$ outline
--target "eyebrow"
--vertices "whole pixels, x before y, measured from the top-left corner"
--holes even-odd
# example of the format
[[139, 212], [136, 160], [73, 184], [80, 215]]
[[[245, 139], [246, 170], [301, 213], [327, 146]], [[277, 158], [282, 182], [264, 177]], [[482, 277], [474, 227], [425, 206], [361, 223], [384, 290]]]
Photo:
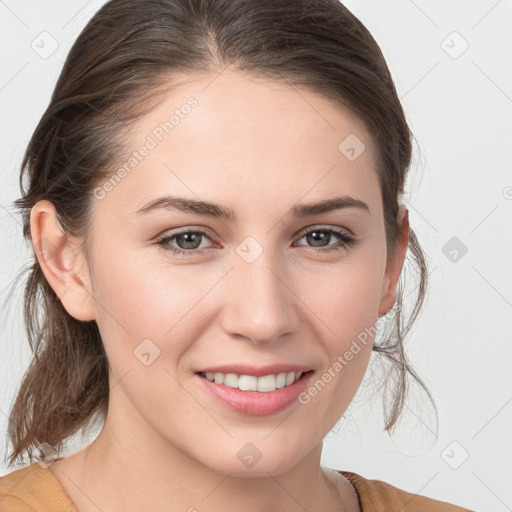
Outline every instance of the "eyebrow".
[[[237, 216], [233, 209], [217, 204], [195, 199], [176, 196], [165, 195], [157, 198], [151, 201], [135, 212], [138, 215], [143, 215], [155, 210], [164, 209], [170, 209], [223, 220], [233, 222], [237, 221]], [[346, 195], [325, 200], [320, 202], [295, 205], [289, 212], [294, 218], [302, 218], [326, 213], [337, 210], [349, 208], [357, 208], [371, 213], [370, 207], [364, 202], [356, 198]]]

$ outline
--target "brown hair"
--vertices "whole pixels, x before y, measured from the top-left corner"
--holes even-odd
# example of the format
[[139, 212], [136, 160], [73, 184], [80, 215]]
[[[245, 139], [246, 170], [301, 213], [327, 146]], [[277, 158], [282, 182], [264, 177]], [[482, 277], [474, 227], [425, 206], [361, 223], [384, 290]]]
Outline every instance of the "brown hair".
[[[365, 26], [337, 0], [113, 0], [105, 4], [88, 23], [69, 52], [49, 104], [31, 138], [22, 161], [20, 183], [22, 197], [13, 203], [22, 213], [24, 237], [35, 245], [30, 233], [30, 209], [42, 198], [53, 202], [64, 233], [82, 240], [86, 249], [94, 186], [106, 180], [122, 147], [129, 126], [154, 105], [154, 100], [188, 73], [219, 73], [227, 67], [290, 84], [303, 86], [352, 108], [370, 131], [377, 150], [379, 178], [383, 202], [388, 258], [392, 255], [399, 235], [397, 198], [403, 191], [412, 153], [411, 134], [392, 79], [381, 50]], [[65, 441], [99, 415], [105, 417], [109, 398], [108, 363], [96, 321], [83, 322], [69, 316], [35, 260], [30, 268], [24, 296], [24, 319], [33, 356], [9, 415], [8, 433], [12, 448], [9, 465], [26, 452], [32, 461], [32, 449], [45, 442], [60, 451]], [[372, 347], [392, 363], [395, 385], [391, 412], [386, 411], [386, 430], [392, 430], [403, 408], [408, 385], [407, 374], [412, 375], [434, 402], [427, 388], [410, 366], [402, 343], [423, 303], [427, 284], [427, 263], [414, 231], [410, 229], [408, 254], [419, 273], [416, 301], [407, 325], [402, 316], [402, 274], [397, 287], [396, 311], [392, 331]]]

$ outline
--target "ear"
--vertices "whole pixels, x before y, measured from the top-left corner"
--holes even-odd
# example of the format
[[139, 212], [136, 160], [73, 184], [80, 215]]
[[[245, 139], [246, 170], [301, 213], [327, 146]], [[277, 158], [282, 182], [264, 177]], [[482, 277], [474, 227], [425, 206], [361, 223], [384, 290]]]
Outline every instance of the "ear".
[[398, 214], [397, 219], [399, 226], [399, 233], [395, 251], [388, 259], [384, 276], [383, 283], [381, 301], [379, 308], [379, 316], [384, 316], [394, 305], [396, 298], [396, 290], [399, 278], [407, 252], [409, 239], [409, 228], [408, 211], [405, 205], [401, 205]]
[[78, 241], [67, 236], [62, 229], [53, 204], [47, 200], [41, 200], [36, 203], [31, 210], [30, 221], [31, 238], [34, 251], [40, 266], [48, 282], [53, 289], [68, 313], [77, 320], [86, 321], [94, 320], [96, 317], [93, 305], [94, 301], [91, 293], [90, 278], [88, 267], [82, 251]]

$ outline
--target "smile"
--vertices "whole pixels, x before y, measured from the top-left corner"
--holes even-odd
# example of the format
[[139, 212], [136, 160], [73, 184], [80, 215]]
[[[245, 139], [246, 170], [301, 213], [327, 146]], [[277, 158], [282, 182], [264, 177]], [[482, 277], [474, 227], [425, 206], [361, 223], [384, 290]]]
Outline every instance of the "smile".
[[231, 372], [196, 372], [195, 378], [206, 396], [230, 410], [239, 413], [251, 416], [264, 416], [276, 413], [294, 404], [301, 406], [297, 399], [298, 395], [306, 388], [314, 372], [312, 369], [308, 371], [297, 371], [281, 372], [274, 374], [266, 374], [258, 376], [247, 374], [239, 374]]
[[237, 388], [244, 391], [248, 391], [269, 392], [292, 385], [296, 381], [301, 377], [303, 372], [283, 372], [276, 374], [271, 374], [258, 377], [253, 375], [238, 375], [234, 373], [206, 372], [202, 374], [207, 380], [233, 388]]

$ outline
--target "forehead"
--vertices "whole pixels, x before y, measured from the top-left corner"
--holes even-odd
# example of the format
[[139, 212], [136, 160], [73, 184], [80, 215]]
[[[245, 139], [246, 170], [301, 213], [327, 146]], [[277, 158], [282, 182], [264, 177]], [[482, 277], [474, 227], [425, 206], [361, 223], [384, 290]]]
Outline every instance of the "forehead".
[[218, 201], [230, 199], [231, 204], [244, 198], [254, 206], [258, 200], [267, 208], [276, 201], [290, 203], [327, 197], [331, 194], [364, 195], [366, 201], [378, 201], [378, 186], [373, 143], [364, 125], [352, 110], [336, 101], [328, 99], [304, 87], [294, 86], [238, 72], [225, 71], [219, 75], [196, 75], [171, 90], [159, 105], [135, 124], [131, 132], [129, 150], [116, 161], [116, 170], [124, 166], [123, 178], [108, 195], [110, 203], [121, 202], [136, 207], [158, 194], [169, 193]]

